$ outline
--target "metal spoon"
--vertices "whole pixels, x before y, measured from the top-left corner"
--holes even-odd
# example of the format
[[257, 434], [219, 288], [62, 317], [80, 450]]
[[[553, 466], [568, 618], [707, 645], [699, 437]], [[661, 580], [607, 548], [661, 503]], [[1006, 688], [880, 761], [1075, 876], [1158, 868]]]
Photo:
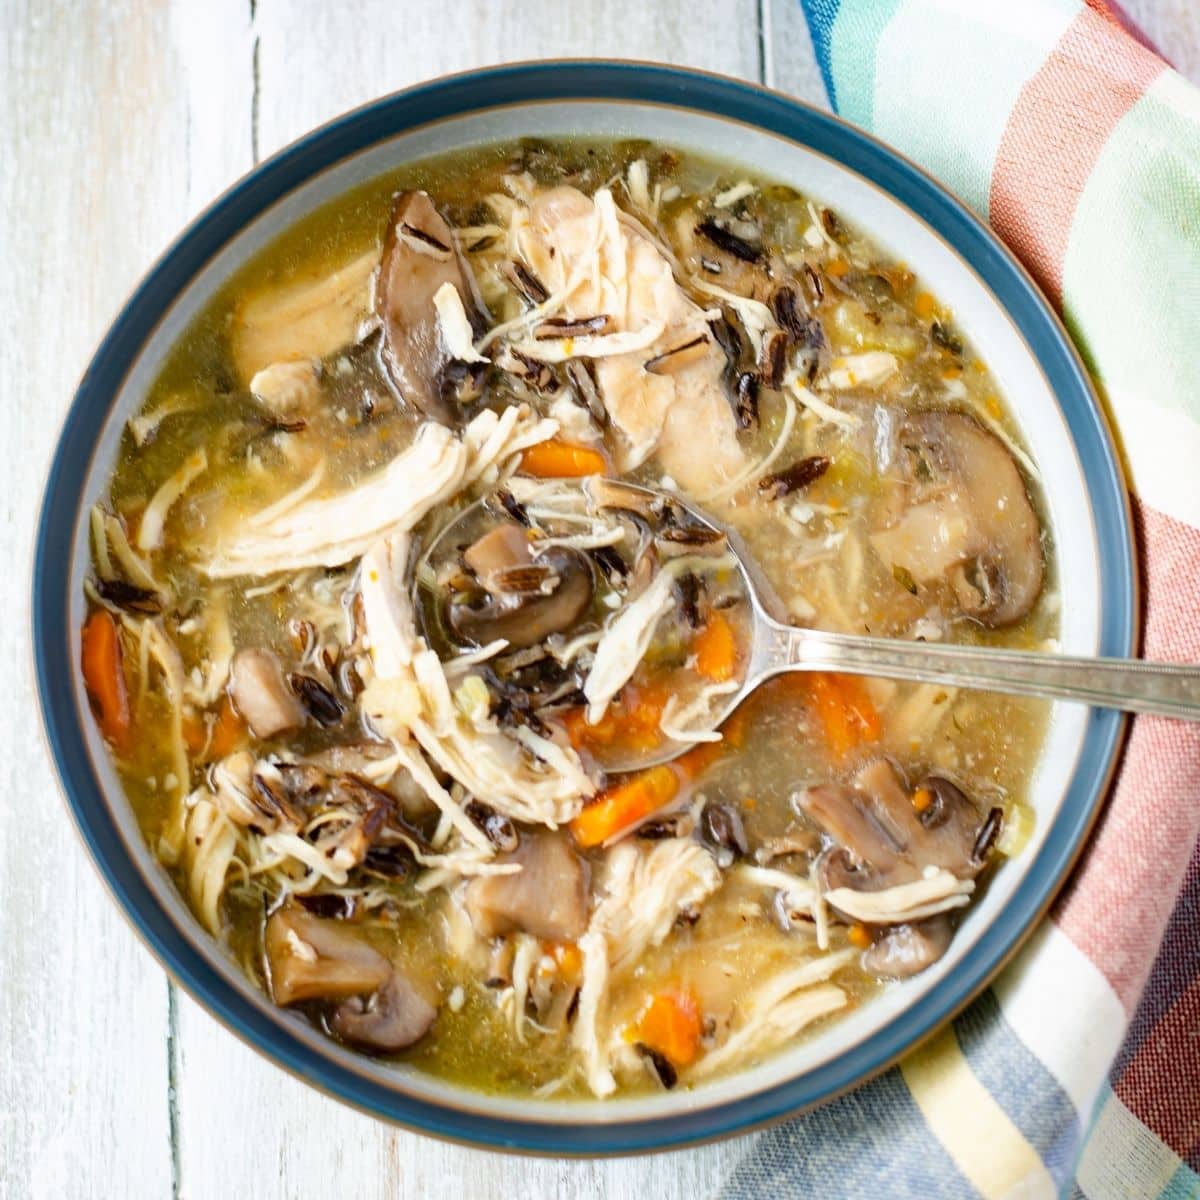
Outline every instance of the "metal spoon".
[[[1086, 703], [1092, 706], [1200, 721], [1200, 665], [1165, 663], [1123, 658], [1078, 657], [977, 646], [950, 645], [838, 633], [788, 625], [771, 617], [764, 606], [757, 569], [739, 538], [706, 513], [672, 494], [632, 484], [605, 480], [606, 493], [623, 490], [643, 504], [658, 500], [684, 508], [694, 521], [725, 536], [739, 571], [751, 614], [751, 650], [746, 659], [740, 687], [712, 712], [708, 728], [717, 728], [763, 681], [787, 671], [830, 671]], [[669, 739], [634, 762], [603, 763], [609, 771], [641, 768], [672, 760], [691, 747]]]

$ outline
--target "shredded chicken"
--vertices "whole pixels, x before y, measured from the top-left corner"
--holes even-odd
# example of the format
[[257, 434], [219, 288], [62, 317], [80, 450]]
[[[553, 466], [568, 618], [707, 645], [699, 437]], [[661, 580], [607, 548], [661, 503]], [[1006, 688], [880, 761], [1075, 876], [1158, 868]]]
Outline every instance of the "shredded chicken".
[[641, 595], [624, 607], [608, 627], [596, 647], [594, 661], [584, 684], [583, 691], [588, 702], [586, 716], [589, 723], [594, 724], [601, 720], [609, 703], [631, 677], [648, 649], [659, 619], [674, 606], [674, 574], [668, 570], [661, 570]]
[[536, 418], [527, 408], [512, 406], [499, 415], [487, 409], [465, 428], [461, 439], [439, 423], [426, 422], [411, 446], [385, 467], [350, 490], [331, 496], [304, 500], [264, 523], [257, 521], [248, 533], [246, 514], [237, 514], [235, 527], [239, 531], [222, 543], [201, 567], [211, 577], [262, 575], [312, 566], [337, 567], [363, 555], [373, 542], [391, 532], [410, 530], [432, 508], [484, 475], [489, 468], [503, 464], [524, 448], [553, 436], [558, 427], [554, 421]]
[[753, 991], [747, 1001], [739, 1005], [740, 1015], [738, 1026], [721, 1045], [702, 1057], [691, 1070], [692, 1078], [701, 1078], [718, 1072], [729, 1066], [765, 1054], [796, 1036], [805, 1026], [845, 1006], [849, 998], [841, 988], [825, 982], [839, 969], [853, 961], [859, 952], [851, 949], [826, 955], [774, 975]]
[[144, 552], [156, 549], [162, 544], [165, 521], [171, 508], [199, 475], [208, 468], [207, 457], [203, 450], [198, 450], [189, 456], [183, 463], [159, 488], [145, 509], [137, 532], [137, 548]]
[[234, 860], [238, 839], [234, 828], [215, 803], [210, 793], [202, 790], [188, 796], [183, 844], [188, 892], [195, 909], [210, 932], [218, 934], [221, 926], [219, 905], [228, 873]]
[[234, 363], [243, 382], [248, 382], [262, 369], [278, 362], [319, 359], [354, 341], [361, 321], [370, 308], [371, 281], [379, 262], [379, 250], [374, 248], [320, 278], [268, 287], [253, 293], [236, 307], [231, 332], [231, 347]]
[[[722, 375], [727, 361], [707, 326], [707, 314], [687, 297], [674, 277], [671, 263], [652, 242], [621, 219], [609, 189], [601, 189], [590, 199], [574, 188], [560, 187], [539, 194], [514, 237], [521, 254], [569, 318], [608, 317], [613, 332], [586, 337], [546, 340], [527, 335], [518, 344], [522, 353], [553, 362], [582, 354], [593, 358], [600, 395], [621, 441], [621, 470], [632, 469], [654, 453], [664, 470], [689, 491], [704, 492], [736, 475], [745, 464], [737, 439], [735, 418], [723, 392]], [[643, 368], [648, 360], [701, 337], [705, 351], [671, 374], [651, 374]]]
[[898, 923], [916, 920], [968, 904], [976, 886], [972, 879], [961, 879], [943, 868], [931, 868], [921, 879], [876, 891], [859, 891], [845, 886], [829, 890], [824, 897], [829, 904], [853, 919], [871, 924]]
[[377, 544], [364, 559], [362, 570], [362, 597], [375, 674], [361, 696], [362, 708], [375, 728], [400, 747], [411, 737], [435, 763], [474, 795], [485, 797], [492, 807], [513, 819], [556, 827], [571, 819], [595, 789], [574, 750], [520, 729], [529, 746], [503, 732], [490, 717], [481, 723], [468, 721], [454, 704], [444, 667], [416, 631], [403, 568], [408, 554], [408, 536], [397, 534]]
[[608, 853], [597, 889], [599, 899], [586, 932], [578, 944], [583, 957], [583, 980], [573, 1034], [574, 1043], [583, 1057], [588, 1085], [598, 1097], [615, 1091], [610, 1049], [600, 1031], [611, 973], [633, 965], [649, 947], [663, 943], [682, 910], [696, 908], [721, 886], [721, 873], [712, 855], [697, 843], [683, 839], [670, 839], [655, 843], [620, 842]]
[[880, 351], [872, 351], [835, 359], [827, 377], [829, 385], [837, 389], [858, 388], [877, 388], [898, 372], [899, 364], [894, 355]]
[[446, 282], [439, 287], [432, 298], [437, 312], [442, 339], [453, 358], [464, 362], [473, 363], [488, 362], [487, 357], [476, 352], [473, 345], [473, 335], [461, 295], [453, 283]]

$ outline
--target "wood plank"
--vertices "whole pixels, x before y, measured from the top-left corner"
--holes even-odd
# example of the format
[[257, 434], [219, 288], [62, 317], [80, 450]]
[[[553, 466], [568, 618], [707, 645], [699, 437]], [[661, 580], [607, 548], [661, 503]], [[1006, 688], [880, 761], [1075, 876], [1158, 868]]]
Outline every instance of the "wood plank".
[[521, 59], [591, 56], [654, 59], [757, 80], [761, 79], [757, 0], [606, 0], [602, 3], [565, 3], [560, 0], [457, 0], [452, 4], [398, 4], [390, 0], [358, 0], [353, 6], [325, 4], [315, 0], [284, 4], [276, 0], [258, 0], [255, 25], [259, 40], [259, 145], [264, 156], [338, 113], [380, 95], [448, 72]]
[[[458, 1148], [394, 1130], [328, 1100], [262, 1060], [183, 996], [177, 1019], [180, 1177], [185, 1195], [199, 1197], [243, 1194], [257, 1196], [455, 1197], [633, 1197], [692, 1198], [710, 1193], [744, 1150], [734, 1143], [650, 1159], [574, 1163], [521, 1159]], [[754, 0], [612, 0], [601, 7], [539, 1], [465, 0], [452, 8], [398, 5], [388, 0], [360, 0], [350, 17], [345, 6], [258, 0], [256, 9], [258, 149], [266, 155], [312, 126], [375, 96], [437, 74], [486, 63], [541, 56], [610, 55], [656, 58], [758, 79], [760, 46]]]
[[[83, 8], [66, 0], [31, 0], [6, 5], [0, 64], [0, 304], [10, 331], [0, 342], [0, 375], [8, 382], [0, 555], [18, 571], [13, 598], [24, 607], [33, 515], [58, 422], [96, 341], [144, 267], [174, 234], [191, 208], [184, 160], [177, 150], [188, 138], [189, 113], [177, 90], [178, 64], [165, 9], [130, 0]], [[108, 898], [71, 827], [49, 766], [37, 722], [26, 640], [20, 634], [5, 638], [0, 653], [5, 685], [0, 716], [0, 788], [6, 811], [0, 826], [0, 1166], [0, 1192], [14, 1196], [169, 1196], [172, 1187], [168, 1063], [168, 984]]]

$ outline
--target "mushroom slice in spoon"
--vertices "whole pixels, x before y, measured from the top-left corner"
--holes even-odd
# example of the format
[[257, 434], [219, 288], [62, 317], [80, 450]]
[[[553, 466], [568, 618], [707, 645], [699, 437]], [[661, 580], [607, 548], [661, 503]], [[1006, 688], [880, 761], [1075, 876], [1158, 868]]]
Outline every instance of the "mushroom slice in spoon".
[[513, 522], [499, 524], [465, 550], [464, 559], [482, 586], [478, 592], [449, 598], [446, 611], [449, 627], [460, 637], [479, 646], [503, 638], [514, 649], [535, 645], [554, 633], [562, 633], [574, 626], [591, 603], [595, 579], [588, 557], [571, 547], [553, 546], [534, 556], [522, 529]]

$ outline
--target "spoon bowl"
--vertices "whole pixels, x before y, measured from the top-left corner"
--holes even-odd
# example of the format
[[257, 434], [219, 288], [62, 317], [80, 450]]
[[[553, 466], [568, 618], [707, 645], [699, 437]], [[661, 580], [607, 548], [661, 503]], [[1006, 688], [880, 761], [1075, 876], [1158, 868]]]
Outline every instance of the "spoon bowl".
[[[846, 634], [787, 624], [772, 617], [764, 600], [771, 589], [737, 534], [704, 510], [674, 493], [634, 483], [591, 477], [576, 484], [587, 506], [600, 510], [668, 514], [672, 525], [707, 531], [721, 541], [737, 579], [736, 594], [749, 614], [749, 650], [739, 657], [732, 686], [685, 732], [695, 736], [686, 740], [665, 734], [655, 746], [636, 752], [599, 748], [591, 755], [606, 772], [623, 774], [673, 761], [711, 735], [766, 680], [787, 671], [829, 671], [1081, 702], [1093, 706], [1200, 721], [1200, 667], [1189, 664], [1169, 664], [1134, 659], [1085, 657]], [[469, 528], [476, 537], [481, 514], [511, 512], [513, 506], [485, 498], [466, 508], [439, 532], [421, 561], [427, 565], [450, 547], [459, 548]]]

